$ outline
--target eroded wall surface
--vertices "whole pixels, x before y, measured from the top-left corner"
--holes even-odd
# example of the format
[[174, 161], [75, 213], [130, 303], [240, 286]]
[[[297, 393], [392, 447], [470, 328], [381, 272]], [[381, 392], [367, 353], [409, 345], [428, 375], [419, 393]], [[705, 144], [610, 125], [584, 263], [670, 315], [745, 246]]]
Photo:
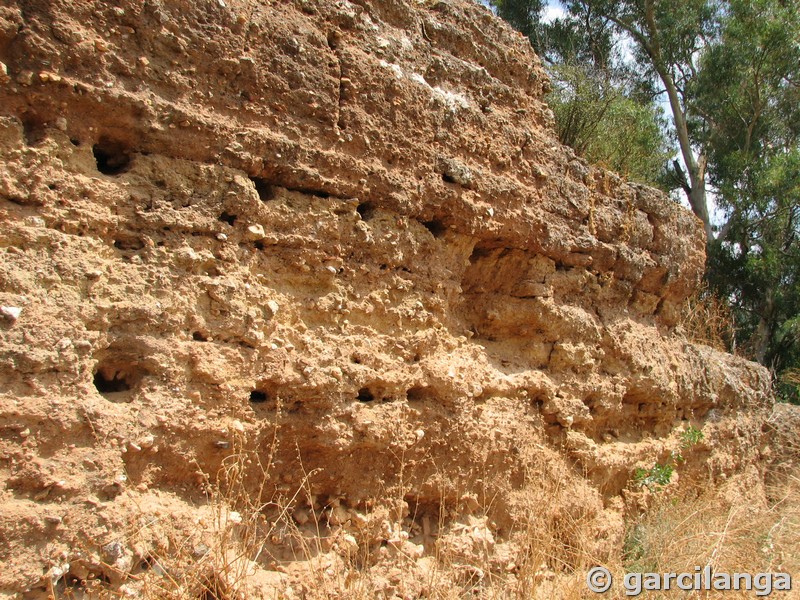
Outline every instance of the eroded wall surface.
[[[761, 451], [761, 419], [770, 402], [767, 372], [753, 364], [690, 342], [675, 328], [681, 304], [696, 289], [704, 264], [703, 228], [691, 214], [657, 192], [586, 164], [557, 141], [543, 96], [549, 81], [526, 41], [480, 6], [466, 1], [297, 0], [290, 2], [215, 0], [88, 2], [11, 0], [0, 15], [0, 220], [0, 538], [0, 591], [34, 594], [92, 577], [120, 585], [172, 548], [164, 537], [165, 522], [190, 538], [208, 525], [209, 485], [242, 452], [240, 484], [271, 519], [279, 505], [298, 527], [324, 538], [331, 556], [353, 551], [347, 545], [390, 545], [421, 564], [447, 542], [463, 553], [494, 552], [498, 570], [512, 576], [517, 524], [532, 510], [589, 514], [599, 557], [620, 545], [622, 512], [637, 501], [632, 471], [667, 459], [691, 425], [706, 437], [688, 453], [679, 475], [712, 482], [753, 468]], [[292, 564], [309, 559], [278, 534], [253, 565], [263, 575], [282, 569], [276, 587], [291, 580]], [[557, 481], [572, 503], [546, 508], [527, 505], [525, 490]]]

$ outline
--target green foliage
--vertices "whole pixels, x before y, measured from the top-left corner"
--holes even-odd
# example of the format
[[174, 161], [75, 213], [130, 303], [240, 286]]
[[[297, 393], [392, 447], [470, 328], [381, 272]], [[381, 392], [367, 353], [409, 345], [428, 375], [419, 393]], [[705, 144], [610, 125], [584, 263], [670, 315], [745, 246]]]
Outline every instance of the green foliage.
[[706, 130], [707, 120], [692, 110], [691, 89], [697, 75], [696, 66], [698, 58], [714, 37], [720, 12], [717, 0], [682, 0], [678, 3], [653, 0], [572, 0], [570, 6], [577, 4], [598, 13], [613, 23], [619, 36], [630, 41], [633, 48], [634, 71], [643, 90], [651, 89], [656, 94], [663, 94], [669, 104], [672, 115], [673, 128], [683, 162], [673, 161], [670, 180], [673, 187], [683, 190], [692, 209], [703, 222], [708, 238], [713, 238], [706, 195], [706, 175], [704, 149], [695, 145], [694, 132]]
[[639, 523], [627, 529], [623, 547], [623, 557], [624, 563], [628, 572], [639, 573], [648, 573], [657, 571], [657, 564], [651, 557], [648, 561], [647, 552], [647, 529]]
[[[800, 310], [800, 144], [800, 13], [796, 4], [774, 0], [731, 0], [718, 43], [705, 54], [696, 88], [697, 109], [714, 117], [714, 127], [706, 134], [712, 182], [718, 190], [718, 204], [727, 212], [727, 221], [715, 243], [709, 249], [709, 281], [721, 296], [730, 298], [738, 327], [739, 343], [751, 357], [781, 373], [800, 365], [800, 343], [798, 325]], [[779, 383], [779, 389], [788, 400], [797, 399], [797, 390]]]
[[677, 463], [682, 463], [685, 461], [682, 452], [688, 450], [701, 441], [704, 437], [702, 431], [690, 425], [689, 428], [681, 434], [681, 440], [680, 449], [672, 452], [670, 457]]
[[540, 42], [546, 60], [554, 64], [574, 63], [592, 66], [596, 70], [609, 72], [614, 69], [615, 44], [610, 23], [589, 9], [576, 5], [570, 15], [539, 27]]
[[665, 464], [655, 463], [654, 466], [647, 470], [641, 468], [637, 468], [634, 475], [634, 479], [641, 487], [647, 487], [652, 491], [659, 491], [670, 482], [675, 467], [670, 463]]
[[[781, 374], [776, 387], [778, 398], [783, 401], [795, 404], [800, 404], [800, 369], [794, 368], [786, 368]], [[800, 363], [796, 356], [793, 364]], [[797, 336], [795, 327], [794, 325], [795, 332], [793, 335]]]
[[641, 87], [619, 59], [620, 51], [613, 36], [612, 23], [589, 6], [578, 2], [571, 3], [569, 15], [549, 23], [542, 22], [539, 17], [544, 4], [541, 0], [494, 0], [493, 5], [499, 14], [527, 36], [548, 67], [553, 83], [553, 89], [547, 100], [555, 115], [559, 139], [589, 161], [618, 172], [636, 181], [658, 186], [665, 180], [663, 176], [667, 161], [673, 152], [664, 134], [665, 124], [660, 111], [650, 97], [641, 94]]
[[[655, 60], [666, 65], [689, 65], [704, 42], [712, 37], [717, 29], [717, 19], [720, 4], [715, 0], [683, 0], [670, 2], [647, 0], [572, 0], [567, 3], [571, 10], [577, 5], [584, 10], [590, 10], [612, 22], [616, 28], [630, 34], [637, 45], [640, 53], [638, 62], [640, 67], [656, 69]], [[654, 51], [652, 55], [647, 54], [647, 45]]]
[[672, 152], [664, 137], [661, 114], [654, 105], [638, 102], [624, 93], [620, 87], [592, 70], [576, 64], [553, 65], [551, 72], [554, 84], [548, 102], [555, 115], [559, 139], [589, 161], [615, 171], [642, 183], [659, 186], [665, 165]]
[[538, 54], [543, 55], [543, 47], [540, 43], [541, 29], [540, 15], [546, 4], [543, 0], [492, 0], [490, 3], [498, 15], [527, 37], [528, 37]]
[[685, 430], [681, 436], [681, 448], [685, 450], [688, 449], [697, 444], [704, 439], [704, 435], [701, 430], [693, 426], [689, 426], [686, 431]]
[[649, 469], [637, 468], [634, 473], [634, 481], [641, 487], [645, 487], [655, 492], [660, 491], [670, 482], [676, 466], [676, 464], [685, 462], [682, 452], [690, 449], [704, 439], [704, 435], [701, 430], [690, 425], [681, 435], [680, 450], [672, 452], [669, 459], [663, 464], [657, 462]]

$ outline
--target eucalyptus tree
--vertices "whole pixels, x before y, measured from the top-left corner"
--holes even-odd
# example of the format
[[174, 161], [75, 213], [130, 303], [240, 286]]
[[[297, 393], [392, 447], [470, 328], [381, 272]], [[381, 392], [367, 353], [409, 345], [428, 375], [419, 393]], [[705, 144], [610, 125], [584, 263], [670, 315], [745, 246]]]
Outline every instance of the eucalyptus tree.
[[747, 343], [753, 358], [780, 371], [796, 365], [800, 356], [798, 340], [800, 313], [800, 96], [800, 10], [796, 3], [777, 0], [730, 0], [723, 18], [720, 39], [704, 54], [694, 92], [696, 109], [710, 125], [702, 141], [708, 149], [710, 181], [717, 190], [717, 202], [726, 214], [726, 220], [709, 254], [709, 279], [724, 297], [729, 298], [736, 312], [740, 338]]
[[624, 59], [624, 52], [612, 21], [587, 4], [571, 3], [569, 11], [559, 18], [546, 22], [540, 17], [546, 5], [540, 0], [495, 0], [493, 4], [498, 14], [527, 36], [549, 71], [553, 85], [547, 100], [555, 115], [559, 139], [588, 160], [618, 172], [634, 180], [663, 188], [669, 183], [664, 176], [664, 165], [673, 151], [666, 137], [661, 111], [653, 100], [653, 94], [642, 93], [644, 81]]

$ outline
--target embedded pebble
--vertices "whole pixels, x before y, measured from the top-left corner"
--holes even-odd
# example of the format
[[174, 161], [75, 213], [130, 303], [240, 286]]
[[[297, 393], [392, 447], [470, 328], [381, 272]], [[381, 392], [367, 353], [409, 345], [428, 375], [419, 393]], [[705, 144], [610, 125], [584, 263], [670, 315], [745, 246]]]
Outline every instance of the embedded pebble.
[[39, 216], [27, 216], [23, 221], [26, 226], [35, 227], [45, 227], [46, 223], [44, 219]]
[[259, 224], [251, 225], [247, 228], [248, 233], [255, 237], [262, 238], [266, 235], [263, 226]]
[[113, 541], [108, 543], [101, 548], [106, 557], [115, 560], [121, 558], [124, 554], [124, 547], [121, 542], [117, 541]]
[[68, 338], [63, 338], [57, 342], [55, 348], [62, 351], [68, 349], [73, 346], [72, 340]]
[[351, 534], [345, 534], [342, 539], [343, 541], [343, 545], [348, 551], [353, 552], [358, 551], [358, 544], [356, 538]]
[[0, 306], [0, 312], [6, 319], [14, 321], [20, 317], [22, 311], [22, 307], [8, 306]]
[[57, 583], [61, 578], [69, 572], [70, 568], [70, 563], [64, 563], [60, 565], [55, 565], [49, 570], [47, 575], [53, 583]]
[[21, 85], [26, 86], [30, 86], [33, 81], [33, 72], [29, 71], [21, 71], [15, 80]]

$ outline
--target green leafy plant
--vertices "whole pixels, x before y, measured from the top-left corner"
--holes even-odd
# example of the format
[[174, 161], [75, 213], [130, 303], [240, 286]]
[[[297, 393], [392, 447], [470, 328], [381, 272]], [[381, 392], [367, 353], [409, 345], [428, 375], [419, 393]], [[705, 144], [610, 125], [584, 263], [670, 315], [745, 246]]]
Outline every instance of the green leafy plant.
[[668, 461], [663, 464], [657, 462], [649, 469], [637, 468], [634, 474], [634, 479], [640, 487], [646, 487], [652, 491], [659, 491], [669, 484], [677, 463], [683, 463], [685, 460], [681, 452], [689, 449], [701, 441], [704, 437], [703, 431], [693, 426], [689, 426], [681, 435], [680, 450], [676, 450], [672, 452]]
[[656, 463], [649, 469], [637, 468], [634, 475], [635, 480], [641, 487], [646, 487], [652, 491], [659, 491], [669, 483], [675, 467], [669, 463], [664, 464]]
[[688, 449], [695, 445], [704, 439], [704, 435], [702, 431], [694, 426], [690, 426], [681, 436], [682, 441], [681, 446], [682, 449]]
[[624, 540], [623, 551], [623, 561], [628, 572], [641, 573], [656, 572], [658, 568], [657, 562], [650, 556], [648, 556], [648, 529], [640, 523], [635, 523], [628, 526]]

